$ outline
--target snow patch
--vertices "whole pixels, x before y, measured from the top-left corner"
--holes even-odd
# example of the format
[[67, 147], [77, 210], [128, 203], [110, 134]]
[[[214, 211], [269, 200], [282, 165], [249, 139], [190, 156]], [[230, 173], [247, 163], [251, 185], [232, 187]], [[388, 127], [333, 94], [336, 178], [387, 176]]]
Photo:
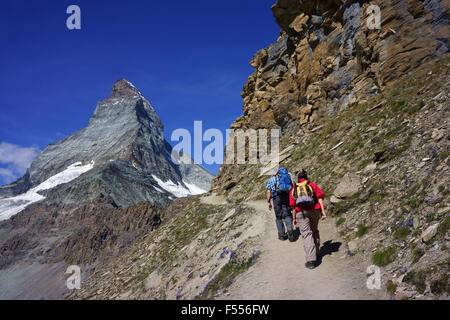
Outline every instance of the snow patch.
[[187, 182], [183, 180], [183, 183], [187, 186], [190, 191], [192, 195], [197, 195], [205, 193], [209, 192], [208, 191], [201, 188], [194, 184], [187, 183]]
[[37, 186], [18, 196], [8, 198], [0, 199], [0, 221], [8, 219], [25, 209], [26, 207], [35, 202], [45, 199], [45, 197], [39, 194], [38, 191], [48, 190], [62, 184], [68, 183], [94, 167], [94, 161], [92, 161], [88, 164], [83, 166], [81, 162], [77, 162], [69, 166], [63, 171], [49, 178]]
[[179, 184], [175, 184], [173, 181], [169, 180], [165, 182], [160, 179], [154, 175], [151, 176], [156, 180], [156, 181], [161, 188], [172, 194], [177, 198], [190, 196], [191, 195], [196, 195], [208, 192], [204, 190], [193, 184], [190, 184], [183, 181], [183, 183], [187, 186], [185, 187]]
[[184, 187], [180, 185], [176, 184], [170, 180], [169, 180], [165, 182], [160, 179], [154, 175], [151, 176], [156, 180], [156, 181], [161, 188], [172, 194], [176, 197], [185, 197], [189, 195], [190, 194], [190, 190], [189, 190]]

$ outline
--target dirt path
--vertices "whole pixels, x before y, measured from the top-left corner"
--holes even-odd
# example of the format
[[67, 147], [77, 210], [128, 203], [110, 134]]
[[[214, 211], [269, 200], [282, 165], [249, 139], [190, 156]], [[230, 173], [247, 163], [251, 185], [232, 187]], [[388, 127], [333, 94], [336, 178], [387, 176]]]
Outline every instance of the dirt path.
[[358, 266], [352, 265], [352, 258], [344, 258], [346, 250], [344, 241], [338, 237], [334, 220], [329, 218], [320, 222], [319, 227], [321, 239], [321, 250], [323, 257], [320, 265], [316, 268], [311, 270], [304, 267], [305, 261], [304, 251], [301, 236], [296, 242], [282, 241], [278, 240], [274, 212], [269, 212], [265, 200], [246, 203], [266, 216], [265, 230], [262, 236], [261, 253], [259, 260], [245, 273], [238, 277], [228, 289], [228, 293], [217, 299], [237, 299], [241, 300], [250, 299], [259, 300], [270, 299], [281, 300], [288, 299], [292, 300], [317, 299], [379, 299], [383, 296], [381, 291], [367, 289], [366, 284], [367, 277], [365, 271], [368, 266]]

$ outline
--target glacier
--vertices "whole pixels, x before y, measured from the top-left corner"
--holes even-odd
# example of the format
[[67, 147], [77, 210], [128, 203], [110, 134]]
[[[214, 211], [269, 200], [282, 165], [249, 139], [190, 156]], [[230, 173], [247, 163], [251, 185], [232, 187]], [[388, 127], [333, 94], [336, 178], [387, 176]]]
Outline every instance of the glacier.
[[160, 179], [157, 176], [153, 175], [152, 176], [156, 181], [160, 187], [173, 195], [178, 198], [182, 197], [186, 197], [191, 195], [195, 195], [202, 194], [208, 192], [207, 190], [204, 190], [197, 186], [183, 181], [184, 184], [187, 188], [179, 184], [175, 184], [173, 181], [169, 180], [165, 182]]
[[63, 171], [52, 176], [37, 186], [19, 195], [12, 197], [0, 199], [0, 221], [6, 220], [20, 212], [31, 204], [45, 199], [46, 198], [37, 192], [41, 191], [51, 189], [61, 184], [67, 183], [77, 178], [82, 174], [94, 168], [95, 162], [93, 161], [83, 166], [82, 162], [77, 162], [69, 166]]

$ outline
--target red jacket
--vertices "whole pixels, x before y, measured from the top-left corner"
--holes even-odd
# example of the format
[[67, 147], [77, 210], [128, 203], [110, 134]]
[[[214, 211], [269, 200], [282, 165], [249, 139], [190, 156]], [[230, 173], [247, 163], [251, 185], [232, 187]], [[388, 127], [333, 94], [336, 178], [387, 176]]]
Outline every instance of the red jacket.
[[[297, 186], [294, 186], [289, 194], [289, 199], [290, 205], [291, 207], [295, 207], [295, 209], [297, 212], [305, 210], [310, 210], [321, 209], [321, 205], [318, 201], [314, 206], [302, 208], [297, 207], [295, 203], [296, 201], [293, 199], [292, 194], [292, 190]], [[325, 198], [325, 194], [324, 193], [315, 183], [311, 182], [309, 182], [309, 183], [313, 189], [317, 198], [317, 199], [324, 198]], [[305, 181], [305, 179], [301, 179], [297, 182], [301, 182]]]

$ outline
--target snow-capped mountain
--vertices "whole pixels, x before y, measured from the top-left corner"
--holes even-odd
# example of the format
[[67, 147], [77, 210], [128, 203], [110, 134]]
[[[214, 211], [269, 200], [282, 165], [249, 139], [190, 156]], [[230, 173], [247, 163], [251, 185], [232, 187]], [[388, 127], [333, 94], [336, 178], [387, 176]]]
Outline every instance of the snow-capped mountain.
[[[154, 108], [142, 95], [138, 89], [124, 78], [114, 84], [111, 93], [111, 97], [99, 102], [95, 111], [87, 127], [48, 147], [35, 158], [26, 174], [15, 183], [0, 188], [0, 220], [6, 219], [19, 212], [29, 204], [45, 198], [37, 192], [54, 188], [48, 200], [49, 203], [65, 203], [76, 204], [106, 196], [110, 196], [116, 203], [118, 207], [126, 207], [144, 200], [162, 205], [166, 205], [173, 198], [208, 192], [213, 175], [200, 166], [193, 164], [176, 164], [171, 159], [172, 148], [163, 137], [163, 125]], [[83, 172], [79, 167], [88, 169]]]
[[190, 158], [185, 154], [174, 152], [163, 136], [163, 125], [154, 108], [132, 84], [122, 78], [114, 84], [110, 97], [98, 103], [88, 126], [49, 146], [37, 156], [24, 176], [16, 182], [0, 188], [0, 299], [15, 298], [26, 299], [57, 298], [67, 290], [64, 272], [66, 267], [73, 264], [80, 266], [84, 278], [97, 268], [124, 252], [133, 242], [149, 233], [161, 223], [170, 218], [177, 210], [177, 198], [203, 193], [209, 190], [213, 175], [200, 166], [171, 160]]

